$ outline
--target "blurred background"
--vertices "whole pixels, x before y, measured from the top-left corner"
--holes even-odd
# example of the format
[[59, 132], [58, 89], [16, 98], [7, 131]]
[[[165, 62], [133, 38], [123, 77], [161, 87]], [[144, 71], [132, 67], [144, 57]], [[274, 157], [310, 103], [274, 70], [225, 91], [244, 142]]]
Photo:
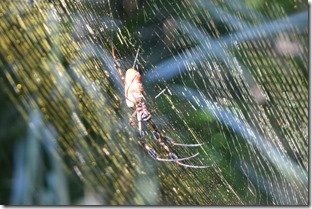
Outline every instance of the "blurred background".
[[[309, 203], [308, 186], [308, 2], [301, 0], [227, 0], [183, 0], [179, 1], [157, 0], [27, 0], [13, 1], [3, 0], [0, 4], [0, 159], [2, 169], [0, 173], [0, 203], [6, 205], [66, 205], [70, 204], [139, 205], [305, 205]], [[199, 153], [197, 157], [184, 162], [193, 165], [213, 165], [206, 169], [185, 168], [174, 163], [153, 161], [137, 142], [138, 130], [128, 124], [129, 117], [134, 111], [126, 106], [124, 88], [112, 58], [112, 46], [124, 71], [132, 66], [137, 49], [141, 48], [135, 68], [141, 72], [147, 106], [158, 129], [179, 143], [205, 143], [200, 147], [171, 147], [180, 158]], [[145, 139], [165, 159], [167, 154], [156, 145], [148, 126], [144, 125]], [[167, 90], [155, 100], [156, 95], [163, 90]]]

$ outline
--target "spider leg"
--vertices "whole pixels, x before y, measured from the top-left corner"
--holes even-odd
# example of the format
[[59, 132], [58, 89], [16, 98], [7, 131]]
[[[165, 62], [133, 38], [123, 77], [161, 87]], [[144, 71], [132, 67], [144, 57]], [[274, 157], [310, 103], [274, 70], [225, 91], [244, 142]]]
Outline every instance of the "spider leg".
[[184, 167], [191, 168], [208, 168], [213, 166], [213, 163], [212, 165], [204, 166], [200, 166], [185, 164], [178, 161], [176, 162], [179, 166], [180, 165]]
[[177, 162], [190, 159], [195, 157], [200, 153], [197, 153], [191, 156], [183, 158], [178, 158], [177, 155], [170, 151], [169, 149], [164, 143], [160, 142], [161, 145], [165, 148], [168, 153], [169, 158], [160, 158], [157, 152], [152, 148], [148, 145], [144, 139], [144, 133], [142, 130], [142, 120], [139, 120], [138, 123], [139, 136], [138, 139], [141, 144], [150, 156], [154, 159], [159, 161], [168, 162]]
[[159, 158], [156, 160], [167, 162], [173, 161], [174, 162], [181, 166], [189, 168], [208, 168], [214, 166], [212, 165], [207, 165], [201, 166], [186, 164], [179, 161], [181, 161], [190, 159], [195, 157], [200, 154], [198, 153], [197, 153], [191, 156], [183, 158], [178, 158], [177, 155], [170, 151], [168, 147], [165, 145], [164, 144], [161, 139], [164, 138], [172, 145], [179, 146], [184, 146], [193, 147], [202, 146], [202, 144], [182, 144], [176, 143], [170, 138], [166, 136], [165, 135], [164, 133], [160, 133], [157, 129], [155, 124], [150, 120], [148, 120], [148, 122], [153, 132], [153, 135], [156, 141], [162, 146], [168, 148], [165, 150], [169, 153], [168, 154], [169, 159], [159, 159]]
[[153, 159], [161, 161], [174, 161], [174, 159], [166, 159], [160, 158], [158, 157], [158, 153], [152, 148], [148, 145], [147, 144], [145, 140], [144, 139], [144, 132], [142, 130], [142, 120], [139, 120], [138, 123], [139, 136], [138, 139], [141, 144], [147, 152]]
[[205, 143], [197, 144], [187, 144], [177, 143], [173, 141], [173, 139], [167, 136], [166, 136], [164, 132], [162, 133], [160, 133], [157, 129], [155, 124], [150, 120], [149, 119], [149, 124], [153, 131], [154, 138], [157, 140], [161, 140], [161, 138], [167, 139], [166, 140], [170, 145], [175, 146], [193, 147], [198, 147], [203, 145]]
[[158, 161], [167, 162], [172, 162], [176, 163], [181, 166], [188, 168], [199, 168], [197, 169], [204, 168], [208, 168], [214, 165], [205, 166], [201, 166], [191, 165], [180, 162], [181, 161], [188, 160], [195, 157], [199, 155], [199, 153], [197, 153], [191, 156], [183, 158], [178, 158], [177, 155], [172, 152], [171, 153], [168, 147], [167, 147], [169, 151], [168, 154], [169, 158], [160, 158], [158, 154], [153, 148], [149, 147], [144, 139], [144, 133], [142, 130], [142, 120], [138, 121], [139, 136], [138, 139], [141, 144], [150, 156], [151, 157], [156, 160]]
[[179, 158], [174, 154], [175, 157], [174, 158], [170, 157], [166, 159], [160, 158], [159, 158], [156, 160], [167, 162], [174, 162], [179, 163], [177, 162], [182, 161], [190, 159], [195, 157], [200, 154], [198, 153], [195, 154], [188, 157], [183, 158]]
[[[159, 161], [168, 162], [172, 162], [177, 163], [177, 164], [186, 168], [208, 168], [214, 166], [212, 165], [191, 165], [179, 162], [181, 161], [190, 159], [195, 157], [200, 154], [198, 153], [197, 153], [191, 156], [183, 158], [178, 158], [175, 154], [171, 153], [174, 155], [168, 158], [170, 159], [165, 159], [157, 157], [155, 159]], [[156, 151], [155, 153], [157, 154]]]
[[[174, 153], [170, 153], [172, 154], [176, 157], [172, 158], [160, 158], [157, 152], [153, 149], [148, 146], [145, 141], [141, 138], [139, 141], [144, 147], [147, 151], [148, 153], [153, 159], [164, 162], [174, 162], [178, 164], [187, 166], [187, 164], [184, 164], [179, 161], [181, 161], [190, 159], [195, 157], [200, 153], [197, 153], [191, 156], [183, 158], [178, 158]], [[191, 166], [190, 164], [189, 166]]]
[[118, 71], [122, 80], [123, 84], [125, 84], [125, 78], [122, 72], [120, 63], [118, 59], [116, 57], [114, 52], [114, 48], [112, 45], [112, 55], [114, 60], [114, 64], [115, 68], [117, 68]]
[[140, 143], [152, 158], [157, 160], [158, 159], [158, 155], [156, 151], [148, 146], [145, 140], [144, 139], [144, 132], [142, 130], [142, 120], [140, 120], [138, 121], [138, 125], [139, 135], [138, 140]]
[[136, 109], [130, 117], [129, 120], [129, 124], [134, 127], [135, 126], [135, 122], [133, 122], [133, 118], [137, 115], [137, 111]]
[[172, 145], [174, 146], [178, 146], [191, 147], [198, 147], [203, 145], [206, 143], [191, 144], [187, 144], [177, 143], [173, 141], [173, 139], [165, 135], [166, 140]]
[[152, 148], [148, 145], [147, 144], [145, 140], [144, 139], [144, 133], [141, 128], [142, 127], [141, 123], [143, 122], [141, 121], [138, 122], [139, 130], [139, 135], [138, 139], [141, 145], [142, 145], [149, 155], [151, 157], [156, 160], [161, 161], [174, 161], [174, 159], [164, 159], [157, 156], [159, 156], [157, 152]]
[[178, 159], [177, 155], [172, 152], [171, 151], [167, 145], [162, 141], [162, 139], [161, 135], [156, 128], [155, 124], [153, 123], [151, 119], [149, 119], [148, 122], [149, 124], [152, 128], [154, 138], [158, 144], [164, 148], [168, 154], [169, 159], [172, 159], [168, 161], [174, 161]]
[[[150, 126], [152, 129], [154, 138], [158, 144], [164, 148], [167, 151], [169, 159], [165, 160], [168, 161], [175, 161], [186, 160], [197, 156], [199, 154], [197, 153], [192, 156], [184, 158], [178, 158], [177, 155], [172, 152], [171, 151], [167, 145], [162, 141], [163, 135], [157, 130], [156, 125], [151, 121], [153, 120], [149, 119], [148, 122]], [[170, 144], [172, 144], [171, 142]]]

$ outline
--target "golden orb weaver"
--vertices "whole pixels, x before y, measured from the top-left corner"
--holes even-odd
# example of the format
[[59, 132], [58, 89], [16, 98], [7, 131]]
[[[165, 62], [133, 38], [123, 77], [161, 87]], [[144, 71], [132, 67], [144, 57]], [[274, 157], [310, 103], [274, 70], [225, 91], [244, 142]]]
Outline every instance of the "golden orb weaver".
[[[182, 144], [174, 142], [173, 140], [165, 135], [165, 133], [159, 131], [154, 123], [151, 118], [151, 114], [148, 110], [146, 106], [144, 101], [145, 99], [143, 95], [144, 92], [140, 73], [135, 69], [135, 65], [139, 52], [139, 48], [137, 51], [132, 68], [126, 70], [125, 77], [121, 69], [121, 66], [115, 55], [114, 48], [112, 46], [112, 54], [114, 61], [114, 65], [117, 69], [119, 73], [123, 83], [125, 87], [125, 97], [127, 106], [135, 110], [134, 111], [129, 120], [129, 124], [133, 127], [137, 125], [139, 133], [138, 140], [143, 147], [152, 158], [159, 161], [168, 162], [174, 162], [182, 166], [192, 168], [207, 168], [213, 165], [196, 166], [198, 165], [191, 165], [180, 162], [186, 160], [196, 157], [199, 153], [183, 158], [178, 158], [178, 156], [170, 150], [170, 148], [166, 145], [164, 141], [173, 146], [195, 147], [202, 146], [202, 144]], [[144, 133], [142, 129], [142, 121], [148, 123], [154, 138], [159, 145], [168, 153], [168, 158], [161, 158], [157, 152], [150, 146], [146, 142], [144, 138]], [[137, 119], [137, 124], [132, 120], [135, 116]]]

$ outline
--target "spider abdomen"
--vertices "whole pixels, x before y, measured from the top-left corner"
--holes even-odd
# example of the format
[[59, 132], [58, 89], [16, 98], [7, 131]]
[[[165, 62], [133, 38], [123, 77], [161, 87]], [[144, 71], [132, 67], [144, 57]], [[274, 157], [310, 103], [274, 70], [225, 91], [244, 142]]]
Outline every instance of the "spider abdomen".
[[127, 70], [125, 76], [125, 92], [126, 102], [128, 107], [133, 107], [141, 101], [143, 97], [143, 93], [142, 95], [143, 89], [141, 80], [141, 76], [139, 72], [132, 68], [131, 68]]

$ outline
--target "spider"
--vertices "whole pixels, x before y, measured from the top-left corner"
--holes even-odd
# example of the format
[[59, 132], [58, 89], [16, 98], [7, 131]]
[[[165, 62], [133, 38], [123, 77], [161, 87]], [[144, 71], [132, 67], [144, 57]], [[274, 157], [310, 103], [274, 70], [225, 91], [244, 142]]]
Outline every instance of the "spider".
[[[139, 133], [138, 140], [139, 142], [144, 148], [151, 157], [156, 160], [166, 162], [174, 162], [182, 166], [192, 168], [206, 168], [211, 167], [211, 165], [205, 166], [190, 165], [180, 162], [189, 159], [196, 157], [199, 153], [183, 158], [178, 158], [178, 156], [170, 150], [170, 148], [163, 142], [165, 141], [169, 144], [173, 146], [185, 146], [193, 147], [202, 146], [202, 144], [182, 144], [174, 142], [171, 138], [167, 137], [164, 132], [159, 131], [154, 123], [151, 118], [151, 114], [148, 110], [144, 101], [145, 101], [143, 94], [144, 93], [140, 73], [135, 69], [135, 65], [139, 52], [139, 47], [134, 60], [133, 66], [126, 71], [125, 75], [122, 73], [121, 66], [115, 55], [114, 51], [114, 47], [112, 47], [112, 54], [114, 61], [114, 65], [117, 69], [119, 73], [123, 83], [125, 87], [125, 97], [127, 106], [135, 110], [134, 111], [129, 120], [129, 124], [133, 127], [137, 125]], [[148, 123], [154, 138], [159, 145], [168, 153], [168, 158], [161, 158], [157, 152], [150, 146], [146, 142], [144, 138], [144, 133], [142, 129], [142, 123], [143, 121]], [[138, 119], [136, 124], [133, 120], [134, 116]]]

